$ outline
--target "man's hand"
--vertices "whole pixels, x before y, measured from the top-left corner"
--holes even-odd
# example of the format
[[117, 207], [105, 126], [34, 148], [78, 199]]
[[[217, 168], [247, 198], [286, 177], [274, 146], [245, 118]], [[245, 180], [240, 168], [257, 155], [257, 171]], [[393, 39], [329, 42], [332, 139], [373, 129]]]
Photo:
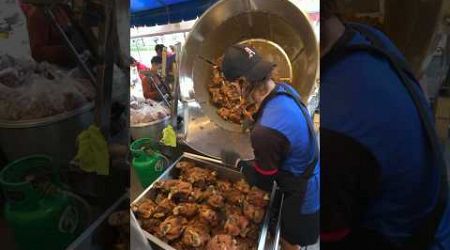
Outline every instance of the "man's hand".
[[234, 151], [222, 150], [221, 153], [221, 158], [224, 165], [234, 167], [232, 168], [237, 168], [238, 163], [240, 160], [240, 155]]

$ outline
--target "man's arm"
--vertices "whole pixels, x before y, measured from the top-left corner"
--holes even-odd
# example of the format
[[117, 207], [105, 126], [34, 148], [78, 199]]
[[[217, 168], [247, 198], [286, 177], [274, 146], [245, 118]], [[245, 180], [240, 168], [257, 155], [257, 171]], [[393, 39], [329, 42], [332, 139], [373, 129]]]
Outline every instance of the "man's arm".
[[321, 240], [325, 242], [337, 242], [342, 240], [350, 234], [355, 225], [360, 224], [362, 212], [366, 210], [370, 199], [377, 193], [379, 184], [380, 168], [378, 162], [370, 151], [363, 145], [359, 143], [354, 139], [341, 133], [321, 128], [321, 222]]
[[251, 141], [255, 156], [255, 160], [243, 167], [243, 172], [248, 182], [261, 188], [269, 191], [283, 161], [289, 152], [290, 148], [290, 143], [285, 135], [278, 131], [265, 126], [257, 125], [251, 133]]

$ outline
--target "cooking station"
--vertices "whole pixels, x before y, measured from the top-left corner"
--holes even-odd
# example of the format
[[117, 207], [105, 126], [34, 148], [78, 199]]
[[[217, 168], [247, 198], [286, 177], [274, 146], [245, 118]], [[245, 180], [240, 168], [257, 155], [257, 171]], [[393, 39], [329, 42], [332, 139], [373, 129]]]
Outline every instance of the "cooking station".
[[[253, 46], [269, 59], [275, 62], [279, 68], [277, 80], [288, 82], [301, 93], [303, 101], [308, 102], [317, 86], [319, 59], [317, 40], [307, 16], [289, 1], [266, 1], [260, 0], [252, 1], [226, 0], [218, 2], [208, 9], [196, 22], [182, 48], [176, 50], [181, 57], [177, 56], [177, 71], [174, 78], [174, 89], [179, 90], [179, 85], [194, 86], [189, 92], [193, 95], [181, 95], [178, 102], [172, 103], [172, 124], [177, 126], [177, 148], [171, 150], [171, 164], [156, 181], [144, 189], [140, 185], [134, 170], [131, 174], [131, 227], [140, 235], [134, 243], [136, 249], [176, 249], [157, 235], [144, 230], [135, 208], [148, 199], [155, 199], [155, 189], [160, 181], [177, 179], [177, 165], [187, 160], [194, 162], [204, 168], [216, 171], [218, 177], [223, 177], [230, 181], [242, 178], [242, 173], [230, 166], [225, 166], [220, 159], [221, 150], [232, 150], [239, 152], [241, 159], [252, 159], [253, 155], [248, 132], [243, 132], [241, 125], [225, 120], [217, 114], [217, 108], [211, 101], [208, 85], [212, 78], [214, 63], [223, 53], [228, 46], [238, 43]], [[282, 198], [274, 184], [267, 209], [258, 236], [257, 243], [251, 249], [279, 249], [280, 228], [279, 213], [282, 202]], [[182, 118], [182, 123], [173, 123], [177, 116]]]

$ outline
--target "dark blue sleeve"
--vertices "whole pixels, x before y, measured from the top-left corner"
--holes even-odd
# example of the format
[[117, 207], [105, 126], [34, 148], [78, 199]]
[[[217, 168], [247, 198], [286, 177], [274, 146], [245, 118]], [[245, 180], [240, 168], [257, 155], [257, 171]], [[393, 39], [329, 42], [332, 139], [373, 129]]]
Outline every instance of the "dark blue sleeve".
[[380, 168], [378, 162], [370, 151], [360, 143], [348, 136], [328, 129], [321, 128], [320, 132], [321, 134], [321, 232], [328, 232], [340, 229], [346, 228], [350, 229], [359, 224], [362, 214], [366, 209], [370, 198], [376, 195], [379, 184]]
[[289, 152], [290, 148], [290, 142], [283, 134], [276, 130], [260, 125], [256, 125], [251, 133], [251, 143], [254, 151], [255, 159], [254, 161], [248, 162], [242, 166], [244, 176], [249, 183], [267, 191], [271, 188], [280, 167], [283, 161]]

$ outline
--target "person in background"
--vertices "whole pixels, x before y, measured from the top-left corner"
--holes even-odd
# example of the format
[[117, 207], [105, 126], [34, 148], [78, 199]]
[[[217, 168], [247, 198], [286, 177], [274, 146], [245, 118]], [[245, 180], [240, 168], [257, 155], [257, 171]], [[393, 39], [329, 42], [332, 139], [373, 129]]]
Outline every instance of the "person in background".
[[[18, 1], [19, 4], [26, 17], [30, 43], [30, 47], [33, 59], [39, 62], [46, 61], [50, 63], [65, 67], [74, 67], [77, 63], [70, 50], [65, 45], [63, 39], [55, 27], [48, 19], [42, 8], [29, 4], [24, 4], [20, 1]], [[54, 9], [55, 16], [59, 23], [66, 25], [70, 24], [70, 19], [65, 9], [59, 7]]]
[[152, 67], [147, 74], [140, 74], [145, 99], [151, 99], [157, 101], [161, 101], [164, 99], [156, 88], [155, 85], [160, 89], [164, 97], [167, 98], [169, 93], [169, 89], [160, 76], [160, 72], [162, 67], [162, 58], [158, 56], [154, 56], [151, 60]]
[[242, 161], [236, 152], [222, 151], [222, 160], [229, 165], [236, 165], [241, 168], [245, 178], [249, 183], [267, 191], [271, 189], [273, 182], [276, 181], [284, 195], [284, 200], [281, 219], [282, 249], [289, 250], [295, 250], [316, 243], [318, 239], [320, 207], [319, 200], [320, 185], [319, 175], [318, 144], [310, 117], [306, 107], [300, 102], [300, 96], [290, 85], [282, 83], [275, 83], [272, 79], [272, 75], [275, 65], [265, 60], [252, 48], [240, 45], [234, 45], [225, 51], [222, 67], [223, 74], [228, 81], [235, 81], [243, 76], [248, 84], [243, 87], [244, 97], [248, 100], [252, 100], [259, 107], [257, 112], [254, 116], [255, 123], [251, 131], [250, 138], [255, 157], [254, 161]]
[[151, 59], [151, 67], [150, 71], [154, 74], [155, 74], [159, 75], [162, 68], [162, 58], [160, 56], [156, 56]]
[[176, 54], [176, 49], [175, 45], [171, 45], [169, 46], [171, 53]]
[[404, 57], [389, 38], [378, 30], [366, 25], [342, 22], [338, 14], [337, 1], [325, 0], [321, 2], [321, 124], [320, 128], [321, 154], [321, 212], [320, 227], [321, 249], [372, 250], [450, 250], [450, 211], [445, 165], [438, 148], [433, 141], [433, 124], [431, 110], [428, 102], [412, 72], [408, 70]]
[[151, 69], [149, 68], [144, 64], [136, 60], [135, 58], [131, 57], [132, 64], [137, 67], [138, 71], [141, 72], [148, 71]]
[[[166, 57], [167, 55], [166, 64], [166, 74], [172, 76], [173, 76], [172, 68], [176, 58], [176, 55], [174, 51], [166, 50], [167, 52]], [[167, 47], [162, 44], [157, 44], [155, 47], [155, 51], [157, 55], [158, 56], [162, 58], [162, 53], [164, 48], [166, 48]]]

